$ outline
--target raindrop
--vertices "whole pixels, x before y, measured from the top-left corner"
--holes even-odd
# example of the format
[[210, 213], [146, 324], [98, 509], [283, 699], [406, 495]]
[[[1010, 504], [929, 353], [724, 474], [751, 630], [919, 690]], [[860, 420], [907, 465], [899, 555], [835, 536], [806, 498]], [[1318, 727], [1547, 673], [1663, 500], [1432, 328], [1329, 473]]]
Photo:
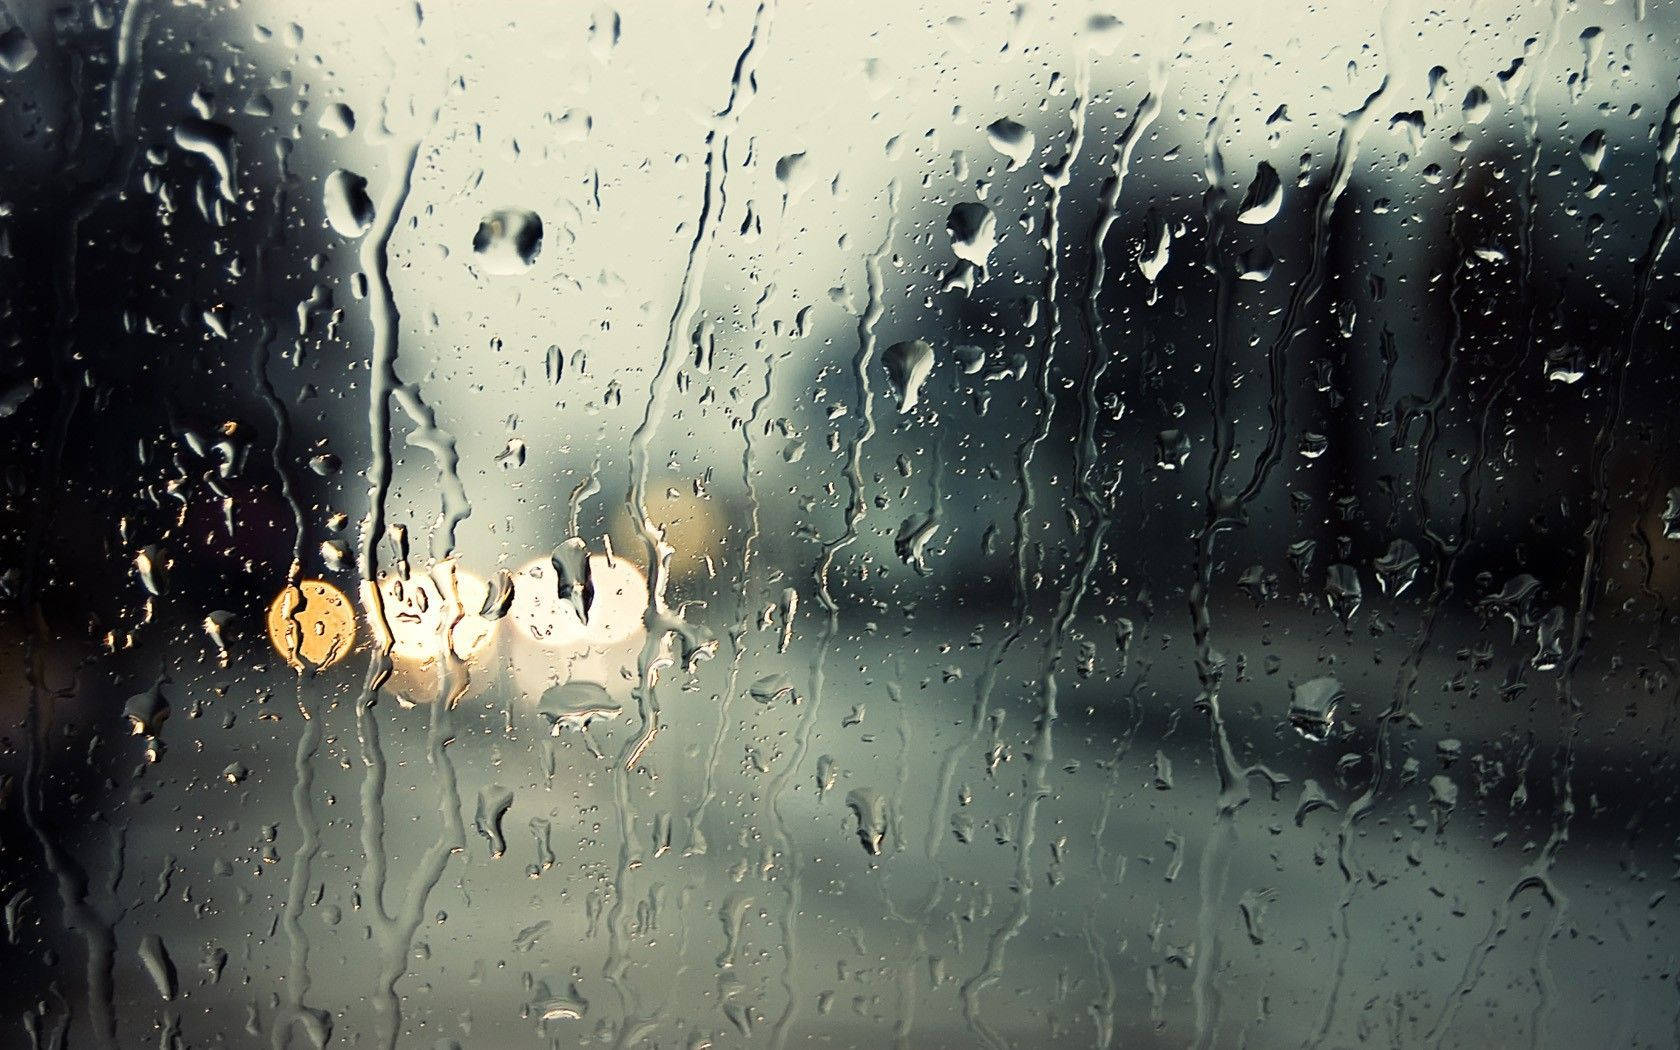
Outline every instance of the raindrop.
[[612, 699], [605, 687], [597, 683], [584, 681], [573, 681], [551, 687], [543, 693], [538, 709], [539, 713], [548, 721], [552, 735], [558, 735], [564, 729], [585, 729], [595, 720], [609, 721], [618, 718], [623, 706]]
[[1032, 132], [1019, 123], [1009, 118], [1000, 118], [986, 127], [988, 141], [995, 150], [1009, 159], [1008, 170], [1014, 171], [1031, 159], [1035, 148], [1035, 138]]
[[1462, 109], [1465, 120], [1472, 124], [1482, 124], [1492, 112], [1492, 104], [1489, 96], [1484, 89], [1479, 86], [1472, 86], [1463, 100]]
[[235, 181], [235, 136], [233, 130], [226, 125], [195, 117], [182, 118], [174, 131], [174, 142], [182, 149], [201, 156], [209, 161], [217, 177], [217, 191], [228, 203], [237, 201]]
[[1334, 677], [1319, 677], [1302, 683], [1294, 687], [1288, 714], [1289, 722], [1303, 737], [1316, 742], [1325, 741], [1333, 728], [1336, 709], [1344, 697], [1342, 683]]
[[912, 412], [919, 403], [922, 388], [934, 366], [933, 348], [928, 342], [918, 339], [893, 344], [883, 352], [882, 360], [899, 401], [900, 414]]
[[352, 134], [356, 126], [356, 117], [351, 107], [343, 103], [332, 103], [324, 107], [316, 123], [319, 128], [338, 138], [343, 138]]
[[1404, 539], [1397, 539], [1391, 542], [1386, 552], [1372, 564], [1377, 577], [1380, 591], [1390, 596], [1397, 597], [1406, 591], [1416, 579], [1420, 565], [1419, 554], [1414, 544]]
[[9, 74], [17, 74], [28, 68], [38, 55], [38, 50], [33, 40], [19, 27], [13, 26], [0, 33], [0, 68]]
[[323, 205], [327, 220], [334, 231], [347, 238], [358, 238], [368, 231], [375, 219], [375, 207], [367, 191], [367, 180], [356, 173], [342, 169], [336, 169], [327, 176], [323, 183]]
[[1178, 429], [1168, 429], [1160, 432], [1157, 437], [1157, 465], [1164, 470], [1178, 470], [1186, 464], [1191, 453], [1191, 442], [1187, 433]]
[[484, 216], [471, 243], [479, 266], [486, 272], [495, 275], [514, 275], [528, 270], [540, 254], [543, 240], [543, 224], [537, 213], [519, 209], [499, 209]]
[[174, 1001], [177, 993], [177, 974], [175, 966], [162, 939], [158, 934], [153, 933], [142, 936], [138, 949], [140, 959], [161, 999], [166, 1002]]
[[1279, 212], [1283, 198], [1283, 188], [1278, 174], [1273, 166], [1263, 160], [1258, 163], [1256, 173], [1238, 210], [1237, 217], [1239, 222], [1251, 225], [1263, 225], [1270, 222]]
[[948, 217], [946, 227], [951, 240], [953, 253], [960, 259], [983, 271], [987, 267], [990, 254], [996, 246], [996, 216], [986, 205], [974, 202], [964, 202], [953, 206]]
[[1346, 564], [1333, 564], [1327, 568], [1325, 590], [1329, 606], [1346, 627], [1359, 609], [1362, 599], [1362, 590], [1357, 571], [1354, 566]]
[[514, 791], [499, 784], [486, 784], [478, 793], [475, 815], [475, 829], [489, 842], [490, 855], [494, 860], [505, 856], [507, 846], [503, 831], [503, 823], [514, 802]]
[[856, 833], [865, 851], [877, 856], [882, 853], [889, 822], [887, 799], [872, 788], [859, 788], [848, 792], [846, 803], [853, 813], [856, 823]]

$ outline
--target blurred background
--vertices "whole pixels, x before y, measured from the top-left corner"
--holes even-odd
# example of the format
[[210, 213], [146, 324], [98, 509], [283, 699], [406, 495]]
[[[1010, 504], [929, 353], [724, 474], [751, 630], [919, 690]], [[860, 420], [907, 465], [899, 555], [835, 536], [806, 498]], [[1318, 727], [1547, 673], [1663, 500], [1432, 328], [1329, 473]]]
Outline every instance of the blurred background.
[[1675, 187], [1680, 20], [1672, 3], [1200, 3], [1135, 10], [1076, 2], [604, 5], [13, 0], [0, 14], [0, 889], [5, 1047], [544, 1047], [1673, 1046], [1680, 1038], [1675, 817], [1677, 434]]

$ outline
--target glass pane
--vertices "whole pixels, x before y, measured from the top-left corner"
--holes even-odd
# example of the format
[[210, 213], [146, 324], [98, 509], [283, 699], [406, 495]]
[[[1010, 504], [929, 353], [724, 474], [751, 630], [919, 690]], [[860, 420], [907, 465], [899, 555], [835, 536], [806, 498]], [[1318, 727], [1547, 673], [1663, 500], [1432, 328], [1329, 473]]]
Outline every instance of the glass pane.
[[547, 1047], [1673, 1046], [1675, 1038], [1676, 559], [1680, 529], [1674, 236], [1680, 16], [1671, 2], [1316, 5], [1219, 0], [1157, 5], [724, 2], [632, 5], [288, 0], [25, 0], [0, 11], [0, 646], [0, 895], [10, 964], [0, 1046]]

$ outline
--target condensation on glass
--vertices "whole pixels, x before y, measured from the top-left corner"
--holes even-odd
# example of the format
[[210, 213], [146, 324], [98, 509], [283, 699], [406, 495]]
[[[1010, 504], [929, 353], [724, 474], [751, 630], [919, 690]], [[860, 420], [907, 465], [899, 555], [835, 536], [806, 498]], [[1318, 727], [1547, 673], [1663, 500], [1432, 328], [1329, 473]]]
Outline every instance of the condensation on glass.
[[1675, 718], [1680, 689], [1676, 186], [1680, 12], [1672, 2], [1009, 4], [561, 4], [287, 0], [11, 0], [0, 13], [0, 893], [6, 973], [0, 1045], [45, 1048], [1008, 1047], [1674, 1046], [1680, 1017]]

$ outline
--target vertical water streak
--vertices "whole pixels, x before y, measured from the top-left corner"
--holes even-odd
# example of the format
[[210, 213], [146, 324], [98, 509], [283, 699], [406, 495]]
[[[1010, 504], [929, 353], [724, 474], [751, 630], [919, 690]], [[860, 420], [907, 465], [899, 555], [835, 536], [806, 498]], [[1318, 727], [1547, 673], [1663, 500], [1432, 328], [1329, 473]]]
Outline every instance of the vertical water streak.
[[[772, 393], [774, 346], [770, 346], [763, 354], [763, 389], [752, 403], [742, 425], [741, 476], [748, 503], [748, 527], [742, 546], [733, 623], [730, 631], [731, 663], [717, 714], [717, 724], [707, 753], [702, 791], [688, 815], [688, 854], [702, 855], [708, 850], [702, 826], [707, 809], [716, 796], [716, 777], [731, 708], [736, 697], [744, 664], [751, 621], [751, 571], [755, 549], [761, 533], [760, 508], [755, 476], [753, 432]], [[758, 346], [769, 343], [759, 331], [761, 313], [775, 292], [775, 283], [767, 281], [751, 312], [748, 325]], [[781, 234], [779, 229], [772, 260], [780, 256]]]
[[811, 666], [811, 695], [796, 730], [793, 752], [782, 759], [781, 767], [768, 790], [773, 821], [773, 845], [782, 855], [787, 898], [783, 921], [783, 986], [787, 999], [772, 1028], [771, 1045], [778, 1050], [784, 1047], [799, 1005], [797, 930], [801, 896], [801, 863], [797, 847], [789, 832], [783, 806], [789, 785], [802, 766], [809, 750], [809, 740], [824, 697], [827, 659], [839, 629], [840, 607], [831, 590], [830, 575], [836, 555], [859, 538], [859, 525], [867, 513], [861, 465], [864, 451], [877, 429], [874, 414], [874, 394], [869, 378], [877, 342], [875, 329], [885, 310], [882, 264], [889, 253], [897, 230], [898, 179], [888, 182], [886, 230], [878, 247], [866, 260], [867, 303], [857, 322], [858, 347], [851, 366], [856, 385], [860, 423], [849, 444], [845, 473], [850, 490], [843, 535], [823, 545], [813, 575], [818, 600], [826, 615]]
[[[1006, 1044], [979, 1016], [980, 995], [1000, 979], [1009, 944], [1030, 919], [1036, 880], [1032, 868], [1038, 810], [1050, 791], [1047, 773], [1054, 761], [1054, 725], [1057, 720], [1058, 670], [1066, 631], [1086, 590], [1106, 525], [1106, 515], [1097, 510], [1095, 494], [1090, 496], [1094, 517], [1082, 562], [1064, 586], [1059, 608], [1051, 625], [1039, 679], [1039, 708], [1031, 750], [1032, 771], [1017, 818], [1017, 859], [1014, 877], [1016, 904], [1011, 915], [989, 938], [983, 967], [959, 989], [964, 1018], [984, 1044], [1001, 1050]], [[1062, 195], [1084, 141], [1086, 108], [1089, 100], [1089, 55], [1082, 50], [1076, 61], [1075, 90], [1069, 113], [1071, 127], [1063, 157], [1045, 168], [1042, 179], [1047, 189], [1044, 247], [1046, 260], [1042, 299], [1048, 324], [1037, 377], [1039, 427], [1023, 449], [1020, 469], [1022, 496], [1017, 508], [1017, 529], [1024, 534], [1034, 503], [1030, 469], [1035, 450], [1051, 433], [1055, 407], [1052, 379], [1062, 325], [1059, 299]], [[1076, 486], [1085, 494], [1095, 449], [1088, 427], [1094, 427], [1094, 395], [1088, 388], [1082, 404], [1081, 440], [1076, 449]], [[1094, 350], [1088, 346], [1085, 370], [1090, 375]]]
[[[282, 923], [291, 953], [282, 992], [282, 1006], [270, 1026], [274, 1050], [285, 1050], [295, 1025], [302, 1024], [318, 1047], [324, 1044], [331, 1030], [331, 1015], [327, 1011], [309, 1009], [304, 1003], [310, 987], [310, 941], [302, 920], [314, 860], [320, 850], [319, 823], [313, 808], [314, 760], [322, 739], [319, 705], [305, 702], [306, 687], [313, 680], [313, 669], [300, 660], [295, 663], [297, 705], [304, 724], [293, 754], [293, 817], [300, 837], [287, 880]], [[279, 299], [270, 295], [253, 349], [252, 373], [259, 395], [268, 409], [275, 429], [270, 448], [270, 464], [293, 519], [292, 557], [281, 588], [294, 588], [300, 578], [307, 526], [290, 461], [290, 418], [268, 372], [277, 327], [271, 318]], [[284, 219], [288, 204], [287, 187], [290, 177], [284, 158], [280, 158], [267, 235], [256, 254], [252, 277], [258, 287], [269, 288], [269, 260], [275, 248], [284, 245]], [[288, 607], [297, 639], [304, 637], [298, 619], [305, 607], [300, 601]]]
[[[372, 996], [378, 1045], [395, 1050], [401, 1035], [402, 1010], [395, 986], [407, 970], [407, 957], [427, 900], [451, 856], [465, 840], [454, 768], [444, 749], [450, 737], [449, 711], [465, 688], [465, 671], [449, 643], [449, 631], [459, 622], [462, 612], [451, 559], [456, 526], [469, 512], [455, 467], [453, 440], [439, 428], [413, 386], [400, 383], [397, 368], [401, 317], [389, 276], [389, 243], [411, 188], [421, 142], [417, 137], [392, 153], [396, 162], [361, 247], [360, 262], [368, 278], [371, 327], [369, 429], [371, 459], [369, 501], [358, 558], [363, 603], [374, 637], [367, 674], [356, 707], [357, 736], [364, 772], [360, 793], [363, 867], [360, 889], [381, 954]], [[441, 588], [448, 612], [442, 619], [438, 651], [439, 691], [429, 709], [427, 760], [439, 782], [439, 836], [416, 865], [395, 910], [388, 899], [389, 863], [385, 842], [384, 788], [388, 773], [375, 712], [378, 692], [392, 671], [392, 640], [379, 585], [378, 544], [385, 534], [386, 503], [393, 472], [390, 425], [392, 399], [398, 401], [415, 426], [410, 441], [428, 448], [438, 461], [445, 505], [432, 539], [434, 552], [442, 551], [446, 577]]]
[[1285, 780], [1262, 765], [1243, 766], [1235, 756], [1219, 701], [1225, 658], [1213, 647], [1211, 607], [1215, 546], [1218, 534], [1246, 523], [1248, 505], [1258, 496], [1282, 455], [1287, 426], [1287, 351], [1306, 326], [1301, 323], [1303, 313], [1323, 287], [1332, 219], [1338, 202], [1348, 186], [1361, 144], [1395, 78], [1398, 3], [1391, 0], [1382, 16], [1381, 34], [1391, 69], [1358, 108], [1345, 115], [1330, 176], [1314, 209], [1307, 273], [1293, 289], [1268, 352], [1268, 424], [1265, 445], [1248, 480], [1233, 498], [1226, 495], [1223, 476], [1235, 450], [1234, 427], [1226, 412], [1224, 324], [1230, 313], [1231, 277], [1220, 250], [1224, 235], [1223, 163], [1217, 143], [1223, 132], [1223, 101], [1210, 123], [1206, 142], [1208, 194], [1203, 200], [1208, 222], [1208, 258], [1219, 282], [1213, 364], [1209, 376], [1214, 438], [1205, 497], [1205, 521], [1194, 539], [1194, 571], [1189, 596], [1200, 695], [1196, 704], [1207, 716], [1220, 791], [1202, 863], [1199, 947], [1192, 984], [1196, 1022], [1194, 1045], [1205, 1046], [1217, 1036], [1218, 1016], [1210, 985], [1219, 957], [1215, 912], [1223, 891], [1223, 876], [1210, 880], [1211, 870], [1225, 871], [1229, 860], [1221, 855], [1235, 840], [1235, 814], [1250, 799], [1248, 777], [1261, 774], [1274, 789]]
[[1554, 774], [1555, 800], [1551, 831], [1533, 860], [1525, 865], [1491, 916], [1488, 933], [1472, 951], [1457, 986], [1450, 992], [1428, 1037], [1432, 1045], [1441, 1047], [1459, 1007], [1479, 982], [1483, 965], [1510, 924], [1515, 902], [1525, 892], [1533, 888], [1552, 906], [1553, 918], [1541, 940], [1533, 969], [1542, 996], [1531, 1023], [1531, 1042], [1539, 1045], [1550, 1006], [1551, 983], [1545, 965], [1545, 947], [1564, 930], [1568, 902], [1551, 871], [1568, 840], [1575, 811], [1573, 783], [1575, 751], [1583, 710], [1574, 693], [1574, 680], [1585, 653], [1593, 612], [1600, 593], [1604, 538], [1612, 513], [1608, 489], [1622, 407], [1655, 277], [1662, 259], [1673, 240], [1675, 227], [1674, 162], [1680, 147], [1680, 93], [1667, 104], [1660, 127], [1652, 179], [1652, 194], [1657, 213], [1647, 245], [1636, 267], [1626, 338], [1611, 363], [1610, 399], [1594, 439], [1588, 474], [1593, 484], [1593, 517], [1585, 533], [1576, 604], [1572, 617], [1569, 646], [1557, 686], [1564, 737]]
[[[43, 753], [53, 731], [52, 693], [46, 682], [46, 653], [51, 635], [39, 602], [39, 578], [45, 558], [43, 549], [57, 513], [55, 498], [61, 490], [64, 454], [81, 395], [82, 377], [78, 375], [79, 267], [82, 223], [127, 186], [139, 148], [135, 123], [145, 39], [154, 12], [147, 0], [128, 0], [117, 26], [114, 66], [106, 105], [112, 153], [104, 167], [70, 188], [64, 234], [51, 259], [54, 306], [51, 346], [53, 382], [59, 398], [45, 451], [45, 465], [39, 491], [48, 494], [34, 516], [21, 565], [18, 598], [30, 627], [25, 646], [24, 673], [28, 687], [25, 757], [20, 793], [20, 814], [55, 885], [65, 925], [81, 937], [85, 954], [85, 1008], [95, 1047], [113, 1050], [117, 1044], [117, 1020], [113, 981], [115, 938], [113, 926], [88, 900], [88, 878], [77, 859], [60, 846], [41, 818]], [[61, 1032], [68, 1037], [70, 1017]]]
[[666, 641], [673, 633], [689, 633], [689, 627], [666, 608], [664, 594], [670, 548], [659, 525], [651, 519], [646, 500], [650, 446], [675, 384], [681, 345], [690, 332], [703, 290], [713, 234], [712, 221], [721, 206], [726, 172], [718, 169], [731, 133], [757, 89], [752, 62], [757, 49], [768, 34], [773, 12], [766, 0], [761, 0], [755, 11], [749, 36], [733, 66], [727, 99], [707, 133], [700, 206], [657, 369], [651, 381], [642, 419], [629, 440], [630, 465], [626, 506], [642, 540], [647, 561], [647, 601], [643, 619], [645, 636], [638, 658], [635, 695], [641, 727], [636, 737], [625, 744], [612, 771], [614, 804], [621, 833], [612, 904], [606, 920], [610, 946], [602, 974], [618, 996], [621, 1016], [617, 1045], [625, 1049], [648, 1034], [650, 1024], [639, 1016], [640, 1005], [626, 978], [629, 964], [625, 925], [630, 875], [640, 862], [636, 855], [636, 819], [630, 796], [630, 776], [661, 729], [656, 679]]
[[1459, 476], [1460, 517], [1456, 531], [1444, 537], [1432, 524], [1429, 492], [1439, 428], [1439, 419], [1459, 364], [1463, 327], [1462, 292], [1470, 255], [1460, 236], [1461, 208], [1455, 207], [1449, 219], [1449, 236], [1457, 259], [1450, 272], [1447, 299], [1451, 320], [1439, 370], [1428, 398], [1397, 412], [1395, 447], [1400, 448], [1414, 418], [1424, 420], [1414, 468], [1414, 487], [1417, 495], [1419, 527], [1433, 554], [1432, 587], [1423, 604], [1424, 618], [1397, 673], [1389, 704], [1379, 716], [1376, 736], [1369, 758], [1371, 774], [1364, 790], [1349, 804], [1337, 833], [1338, 866], [1345, 885], [1338, 906], [1339, 937], [1331, 982], [1321, 1017], [1309, 1046], [1317, 1047], [1329, 1036], [1345, 977], [1352, 944], [1351, 910], [1360, 883], [1352, 853], [1357, 825], [1372, 811], [1389, 777], [1394, 727], [1400, 723], [1415, 692], [1424, 656], [1428, 653], [1441, 612], [1455, 588], [1456, 568], [1473, 529], [1486, 420], [1484, 413], [1480, 444]]

